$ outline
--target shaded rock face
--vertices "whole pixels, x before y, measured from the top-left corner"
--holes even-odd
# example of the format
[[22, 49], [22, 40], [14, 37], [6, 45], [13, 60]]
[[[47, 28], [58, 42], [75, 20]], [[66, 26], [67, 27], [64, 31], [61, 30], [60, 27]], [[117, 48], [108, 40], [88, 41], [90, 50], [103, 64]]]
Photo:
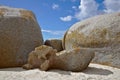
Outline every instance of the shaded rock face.
[[49, 39], [51, 40], [46, 40], [44, 44], [52, 47], [55, 49], [57, 49], [58, 52], [63, 50], [62, 44], [62, 40], [56, 39]]
[[35, 51], [34, 51], [29, 54], [28, 63], [23, 66], [24, 69], [28, 69], [39, 68], [42, 70], [57, 69], [65, 70], [70, 71], [81, 71], [87, 68], [90, 62], [94, 56], [94, 52], [92, 50], [88, 49], [82, 49], [78, 48], [67, 51], [66, 50], [56, 53], [57, 52], [56, 49], [54, 49], [51, 47], [44, 45], [41, 46], [36, 48]]
[[[64, 36], [63, 43], [63, 47], [68, 50], [76, 47], [83, 47], [90, 48], [94, 48], [96, 55], [96, 56], [93, 61], [93, 62], [98, 63], [104, 64], [116, 67], [119, 67], [120, 69], [120, 13], [111, 13], [113, 14], [108, 14], [102, 15], [87, 19], [88, 20], [84, 20], [75, 24], [68, 30]], [[97, 51], [96, 49], [97, 47]]]
[[25, 10], [23, 9], [11, 8], [3, 6], [1, 7], [0, 8], [0, 68], [10, 67], [14, 67], [21, 66], [26, 63], [28, 55], [28, 53], [32, 51], [36, 47], [43, 44], [43, 40], [40, 28], [35, 18], [34, 14], [30, 11]]

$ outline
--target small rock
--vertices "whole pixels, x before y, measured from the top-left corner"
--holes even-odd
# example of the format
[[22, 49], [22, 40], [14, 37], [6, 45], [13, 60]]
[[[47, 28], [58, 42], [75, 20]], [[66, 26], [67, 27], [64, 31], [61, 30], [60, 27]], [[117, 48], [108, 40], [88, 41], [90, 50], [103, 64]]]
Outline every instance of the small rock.
[[78, 71], [82, 71], [86, 69], [91, 61], [94, 57], [94, 53], [93, 50], [85, 48], [76, 48], [74, 49], [66, 51], [68, 50], [66, 50], [56, 53], [56, 56], [51, 56], [51, 58], [49, 60], [50, 65], [49, 69], [59, 69], [69, 71], [76, 71], [74, 72]]
[[55, 49], [57, 49], [58, 52], [63, 50], [62, 44], [62, 40], [58, 39], [49, 39], [51, 40], [46, 40], [44, 44], [52, 47]]

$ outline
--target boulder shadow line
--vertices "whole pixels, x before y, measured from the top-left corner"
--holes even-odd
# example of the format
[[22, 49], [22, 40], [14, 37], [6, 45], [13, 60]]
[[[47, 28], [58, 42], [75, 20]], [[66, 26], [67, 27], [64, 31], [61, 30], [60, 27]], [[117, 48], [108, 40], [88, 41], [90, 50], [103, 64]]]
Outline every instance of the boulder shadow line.
[[[113, 74], [113, 72], [109, 70], [100, 68], [93, 67], [89, 67], [85, 70], [80, 72], [72, 72], [75, 73], [81, 73], [93, 75], [108, 75]], [[58, 73], [64, 75], [71, 75], [71, 72], [73, 71], [67, 71], [56, 69], [52, 69], [45, 72], [51, 72]], [[20, 67], [16, 67], [18, 68], [8, 68], [0, 69], [0, 71], [12, 71], [17, 72], [26, 71], [28, 71]]]
[[0, 69], [0, 71], [10, 71], [17, 72], [26, 71], [28, 71], [24, 69], [21, 67], [18, 67], [14, 68], [4, 68]]
[[[89, 67], [85, 70], [80, 72], [72, 72], [75, 73], [82, 73], [92, 75], [108, 75], [113, 74], [113, 72], [109, 70], [100, 68], [93, 67]], [[71, 72], [73, 71], [66, 71], [55, 69], [51, 69], [53, 70], [49, 70], [49, 72], [53, 72], [58, 73], [64, 75], [71, 75]]]
[[53, 70], [49, 70], [49, 72], [60, 73], [58, 74], [67, 75], [71, 75], [71, 71], [67, 71], [56, 69], [51, 69]]
[[82, 72], [86, 74], [97, 75], [108, 75], [113, 74], [113, 72], [109, 70], [100, 68], [92, 67], [88, 67], [87, 69]]

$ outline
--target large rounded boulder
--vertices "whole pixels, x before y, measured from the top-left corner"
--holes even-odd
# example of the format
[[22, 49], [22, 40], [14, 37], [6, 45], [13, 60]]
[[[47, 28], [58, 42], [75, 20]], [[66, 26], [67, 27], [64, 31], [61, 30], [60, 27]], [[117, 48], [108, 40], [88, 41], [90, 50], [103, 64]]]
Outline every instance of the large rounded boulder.
[[43, 40], [41, 30], [39, 26], [33, 13], [30, 11], [22, 9], [15, 8], [11, 8], [3, 6], [1, 6], [0, 9], [0, 68], [11, 67], [21, 66], [26, 63], [28, 57], [28, 53], [32, 51], [33, 49], [34, 51], [34, 48], [43, 44]]
[[75, 24], [71, 27], [70, 28], [65, 34], [63, 40], [63, 47], [68, 50], [74, 48], [78, 47], [91, 48], [95, 50], [96, 55], [93, 61], [93, 62], [98, 63], [99, 63], [116, 67], [120, 68], [120, 13], [111, 13], [113, 14], [108, 14], [96, 16], [97, 17], [90, 18], [86, 20], [84, 20]]

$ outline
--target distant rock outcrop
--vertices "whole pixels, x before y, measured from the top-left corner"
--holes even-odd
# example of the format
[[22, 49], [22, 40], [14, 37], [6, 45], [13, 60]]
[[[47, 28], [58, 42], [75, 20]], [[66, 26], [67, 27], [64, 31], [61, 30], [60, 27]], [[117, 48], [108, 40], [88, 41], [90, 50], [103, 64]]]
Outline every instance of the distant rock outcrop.
[[63, 50], [62, 44], [62, 40], [58, 39], [48, 39], [50, 40], [46, 40], [44, 44], [52, 47], [55, 49], [57, 49], [58, 52]]
[[21, 66], [26, 63], [28, 57], [28, 53], [32, 51], [33, 49], [34, 51], [34, 48], [43, 44], [43, 38], [41, 32], [41, 30], [39, 26], [33, 13], [30, 11], [22, 9], [6, 7], [7, 6], [0, 6], [0, 68], [11, 67]]
[[108, 14], [96, 16], [97, 17], [90, 18], [86, 20], [84, 20], [75, 24], [68, 30], [64, 36], [63, 43], [63, 47], [68, 50], [71, 49], [78, 47], [90, 48], [94, 48], [96, 55], [93, 61], [94, 62], [116, 67], [120, 68], [120, 13], [111, 13], [113, 14]]
[[39, 68], [42, 70], [54, 69], [58, 69], [72, 71], [80, 71], [85, 70], [88, 66], [90, 62], [93, 58], [94, 56], [94, 52], [92, 50], [88, 49], [87, 48], [83, 49], [78, 48], [67, 51], [66, 50], [56, 53], [56, 50], [51, 47], [44, 45], [41, 46], [34, 49], [36, 50], [34, 51], [29, 54], [28, 63], [23, 66], [24, 69], [28, 69]]

